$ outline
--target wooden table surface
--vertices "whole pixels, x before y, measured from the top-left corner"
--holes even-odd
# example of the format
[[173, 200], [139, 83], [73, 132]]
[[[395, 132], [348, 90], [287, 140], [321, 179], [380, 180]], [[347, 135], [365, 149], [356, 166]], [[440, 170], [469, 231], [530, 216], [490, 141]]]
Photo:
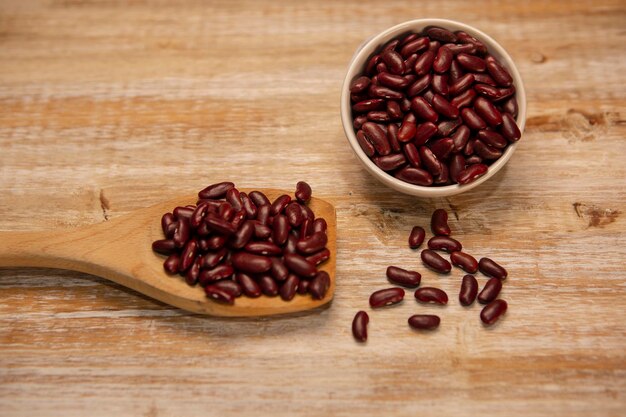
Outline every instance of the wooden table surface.
[[[0, 2], [0, 230], [55, 230], [104, 221], [224, 179], [246, 187], [293, 188], [298, 179], [310, 182], [316, 195], [334, 203], [338, 218], [337, 291], [330, 308], [279, 318], [225, 319], [197, 316], [162, 304], [94, 276], [60, 270], [0, 269], [0, 416], [199, 416], [394, 415], [623, 416], [626, 411], [625, 181], [626, 175], [626, 5], [623, 0], [543, 2], [441, 1], [437, 2], [325, 1], [160, 1], [4, 0]], [[339, 118], [340, 87], [351, 56], [362, 40], [394, 24], [420, 17], [444, 17], [466, 22], [491, 34], [511, 53], [525, 81], [529, 105], [527, 127], [517, 152], [502, 172], [476, 189], [460, 196], [429, 200], [400, 195], [374, 181], [355, 158], [345, 138]], [[510, 270], [502, 295], [509, 303], [509, 312], [494, 328], [484, 328], [479, 321], [479, 305], [463, 308], [456, 301], [461, 272], [443, 278], [424, 270], [417, 254], [405, 246], [412, 225], [426, 225], [434, 208], [448, 209], [455, 235], [476, 256], [492, 256]], [[388, 286], [383, 273], [390, 263], [422, 271], [424, 285], [436, 285], [450, 292], [452, 301], [444, 308], [416, 305], [410, 292], [401, 306], [371, 312], [367, 304], [369, 293]], [[430, 335], [412, 332], [406, 324], [407, 317], [420, 312], [440, 314], [443, 325]], [[355, 343], [350, 332], [351, 319], [360, 308], [370, 312], [370, 338], [365, 345]]]

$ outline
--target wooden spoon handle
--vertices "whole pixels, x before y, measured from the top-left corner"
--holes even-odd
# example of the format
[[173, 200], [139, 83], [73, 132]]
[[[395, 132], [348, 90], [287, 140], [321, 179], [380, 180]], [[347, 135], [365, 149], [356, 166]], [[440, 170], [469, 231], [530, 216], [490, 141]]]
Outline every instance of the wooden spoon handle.
[[47, 267], [71, 269], [64, 265], [65, 263], [61, 255], [61, 249], [58, 245], [58, 234], [50, 232], [0, 232], [0, 267]]

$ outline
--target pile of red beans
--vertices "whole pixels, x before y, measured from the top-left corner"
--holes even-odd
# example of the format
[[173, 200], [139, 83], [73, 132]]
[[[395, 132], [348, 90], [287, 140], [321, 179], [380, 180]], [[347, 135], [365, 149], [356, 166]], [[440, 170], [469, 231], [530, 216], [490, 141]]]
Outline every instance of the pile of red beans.
[[[507, 311], [507, 302], [497, 298], [502, 288], [502, 283], [507, 277], [508, 273], [504, 268], [489, 258], [482, 258], [478, 261], [471, 255], [463, 251], [462, 243], [450, 237], [451, 230], [447, 222], [448, 216], [445, 210], [438, 209], [432, 214], [431, 227], [434, 236], [427, 241], [428, 249], [421, 250], [421, 259], [425, 266], [440, 274], [450, 273], [453, 265], [460, 268], [467, 273], [461, 280], [459, 295], [459, 301], [462, 306], [471, 306], [475, 300], [485, 305], [480, 314], [480, 318], [485, 325], [492, 325]], [[388, 266], [386, 273], [389, 282], [408, 288], [418, 288], [421, 283], [421, 274], [416, 271], [406, 270], [396, 266]], [[369, 305], [375, 309], [398, 303], [403, 300], [405, 293], [404, 288], [394, 287], [375, 291], [369, 298]], [[414, 294], [417, 301], [424, 304], [432, 303], [443, 305], [448, 304], [448, 296], [445, 291], [434, 287], [419, 287]], [[420, 314], [409, 317], [408, 324], [413, 328], [423, 330], [437, 329], [441, 320], [437, 315]], [[367, 326], [370, 316], [364, 311], [359, 311], [353, 320], [352, 331], [356, 340], [364, 343], [367, 339]], [[425, 239], [425, 229], [416, 225], [411, 231], [408, 241], [410, 248], [415, 249], [419, 248]], [[479, 293], [479, 286], [474, 274], [479, 271], [490, 278]], [[440, 255], [438, 251], [450, 253], [450, 262]]]
[[370, 58], [362, 75], [353, 80], [350, 86], [353, 122], [357, 140], [365, 154], [382, 170], [403, 181], [422, 186], [439, 186], [470, 183], [486, 173], [490, 164], [502, 156], [508, 145], [519, 140], [521, 135], [515, 120], [518, 110], [513, 79], [505, 67], [490, 55], [482, 42], [462, 31], [454, 32], [438, 27], [429, 27], [422, 33], [412, 33], [390, 41]]
[[312, 196], [311, 186], [304, 182], [297, 183], [294, 199], [285, 193], [272, 202], [261, 191], [240, 192], [231, 181], [211, 185], [200, 191], [196, 205], [176, 207], [173, 212], [162, 215], [161, 224], [165, 238], [152, 243], [153, 251], [166, 255], [163, 268], [170, 274], [180, 274], [189, 285], [201, 284], [209, 298], [222, 303], [233, 304], [236, 298], [242, 295], [255, 298], [264, 295], [271, 297], [279, 295], [286, 301], [292, 300], [296, 294], [310, 294], [315, 299], [323, 299], [330, 285], [330, 277], [326, 271], [318, 271], [317, 266], [327, 260], [331, 254], [327, 248], [326, 221], [322, 218], [317, 218], [307, 204]]

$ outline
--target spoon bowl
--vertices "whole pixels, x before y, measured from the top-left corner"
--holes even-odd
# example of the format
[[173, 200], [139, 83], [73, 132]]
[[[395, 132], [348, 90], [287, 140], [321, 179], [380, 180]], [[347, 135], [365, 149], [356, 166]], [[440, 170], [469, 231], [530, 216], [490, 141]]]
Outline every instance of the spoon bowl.
[[[243, 296], [236, 299], [234, 305], [221, 304], [206, 297], [203, 288], [198, 285], [191, 288], [180, 275], [168, 275], [163, 268], [164, 255], [153, 252], [151, 242], [164, 238], [160, 222], [162, 215], [175, 207], [196, 203], [196, 194], [177, 198], [112, 219], [102, 223], [61, 231], [21, 232], [0, 232], [0, 267], [46, 267], [73, 270], [100, 276], [160, 301], [191, 312], [208, 315], [238, 317], [271, 315], [291, 313], [317, 308], [332, 300], [335, 287], [336, 232], [336, 219], [334, 207], [330, 203], [318, 198], [311, 198], [309, 206], [318, 217], [324, 217], [327, 223], [328, 248], [331, 253], [331, 258], [318, 267], [330, 275], [330, 286], [324, 298], [316, 301], [309, 295], [297, 295], [290, 301], [285, 301], [279, 297], [268, 297], [250, 298]], [[275, 189], [262, 189], [271, 201], [286, 191]]]

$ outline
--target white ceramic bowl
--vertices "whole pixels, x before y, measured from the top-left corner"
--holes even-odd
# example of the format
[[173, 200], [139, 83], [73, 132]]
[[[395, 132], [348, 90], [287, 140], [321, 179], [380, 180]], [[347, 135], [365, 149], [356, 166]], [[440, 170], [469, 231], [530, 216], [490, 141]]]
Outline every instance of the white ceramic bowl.
[[395, 178], [379, 168], [363, 151], [357, 141], [353, 125], [349, 88], [352, 81], [362, 74], [369, 58], [383, 45], [392, 39], [410, 32], [419, 32], [429, 26], [438, 26], [453, 31], [462, 30], [481, 41], [485, 44], [490, 54], [506, 67], [511, 75], [516, 89], [516, 96], [519, 110], [516, 122], [522, 134], [525, 126], [526, 112], [526, 96], [521, 77], [512, 59], [502, 47], [496, 41], [480, 30], [462, 23], [445, 19], [420, 19], [405, 22], [390, 28], [371, 38], [358, 48], [350, 63], [342, 88], [341, 101], [341, 112], [342, 122], [346, 136], [353, 150], [361, 162], [372, 175], [384, 184], [400, 192], [420, 197], [443, 197], [458, 194], [473, 189], [495, 175], [509, 161], [519, 142], [511, 143], [500, 158], [490, 165], [487, 173], [473, 182], [464, 185], [432, 186], [428, 187], [411, 184]]

